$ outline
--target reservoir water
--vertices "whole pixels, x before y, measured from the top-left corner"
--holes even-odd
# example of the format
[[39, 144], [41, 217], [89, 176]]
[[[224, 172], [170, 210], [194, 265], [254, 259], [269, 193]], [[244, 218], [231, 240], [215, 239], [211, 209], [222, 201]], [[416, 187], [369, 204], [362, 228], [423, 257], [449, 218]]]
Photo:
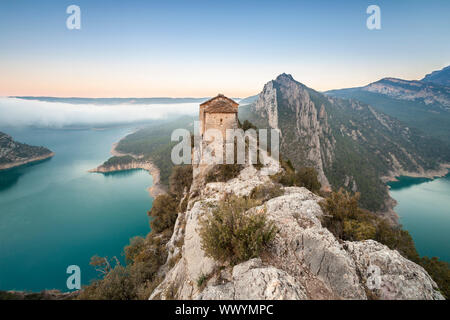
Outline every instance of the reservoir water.
[[[147, 172], [137, 170], [112, 173], [107, 175], [86, 172], [101, 163], [110, 156], [110, 146], [135, 128], [129, 127], [103, 129], [70, 130], [1, 128], [4, 132], [10, 134], [15, 140], [35, 145], [43, 145], [55, 152], [55, 156], [49, 160], [0, 172], [0, 290], [24, 290], [37, 291], [54, 288], [66, 291], [66, 268], [70, 265], [80, 265], [82, 283], [86, 284], [98, 274], [89, 264], [90, 257], [96, 254], [109, 257], [116, 256], [123, 261], [122, 250], [131, 237], [138, 235], [144, 236], [150, 231], [147, 213], [153, 203], [146, 189], [152, 184], [151, 176]], [[411, 234], [421, 255], [436, 256], [450, 262], [450, 175], [435, 180], [400, 177], [399, 181], [390, 183], [392, 197], [399, 202], [395, 210], [400, 216], [400, 221]]]
[[123, 248], [133, 236], [139, 235], [144, 236], [150, 231], [148, 218], [146, 212], [151, 208], [152, 202], [147, 190], [152, 181], [148, 172], [139, 170], [111, 173], [106, 175], [86, 172], [107, 159], [110, 155], [111, 145], [134, 129], [121, 127], [99, 130], [66, 130], [1, 128], [4, 132], [12, 136], [17, 141], [35, 145], [43, 145], [55, 152], [55, 156], [49, 160], [0, 172], [0, 290], [26, 290], [37, 291], [56, 288], [67, 291], [66, 282], [67, 277], [66, 268], [70, 265], [78, 265], [81, 269], [81, 284], [88, 284], [98, 273], [89, 265], [90, 257], [96, 255], [112, 257], [116, 256], [123, 261]]
[[420, 255], [429, 257], [436, 256], [450, 263], [450, 174], [444, 177], [432, 180], [420, 178], [402, 177], [398, 178], [398, 181], [389, 183], [391, 196], [399, 203], [394, 210], [399, 214], [401, 223], [405, 229], [409, 231], [414, 240], [417, 249]]

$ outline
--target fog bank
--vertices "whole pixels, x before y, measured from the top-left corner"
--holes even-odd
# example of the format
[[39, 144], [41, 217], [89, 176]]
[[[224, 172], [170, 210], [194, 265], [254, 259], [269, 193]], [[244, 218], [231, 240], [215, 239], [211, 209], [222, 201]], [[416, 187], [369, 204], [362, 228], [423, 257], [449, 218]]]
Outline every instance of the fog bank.
[[163, 119], [171, 116], [192, 115], [198, 113], [198, 103], [157, 104], [143, 105], [124, 104], [114, 105], [76, 104], [28, 100], [13, 98], [0, 97], [0, 126], [26, 126], [49, 127], [61, 128], [67, 126], [93, 126], [140, 122], [150, 120]]

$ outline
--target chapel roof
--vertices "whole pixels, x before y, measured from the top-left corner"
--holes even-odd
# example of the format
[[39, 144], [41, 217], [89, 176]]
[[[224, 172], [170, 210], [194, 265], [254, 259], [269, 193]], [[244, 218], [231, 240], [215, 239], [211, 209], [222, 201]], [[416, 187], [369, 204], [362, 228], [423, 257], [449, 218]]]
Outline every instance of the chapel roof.
[[209, 113], [237, 113], [238, 111], [238, 103], [222, 94], [218, 94], [218, 95], [199, 105], [204, 108], [204, 112]]

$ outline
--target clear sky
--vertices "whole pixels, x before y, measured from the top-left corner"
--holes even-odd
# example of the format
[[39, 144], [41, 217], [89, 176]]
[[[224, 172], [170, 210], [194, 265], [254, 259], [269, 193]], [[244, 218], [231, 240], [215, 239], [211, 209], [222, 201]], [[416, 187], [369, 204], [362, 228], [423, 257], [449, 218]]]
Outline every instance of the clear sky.
[[[93, 97], [153, 97], [157, 96], [196, 97], [212, 96], [220, 92], [233, 97], [244, 97], [260, 92], [264, 84], [283, 72], [291, 73], [295, 79], [317, 90], [325, 90], [364, 85], [388, 76], [410, 79], [421, 79], [425, 74], [450, 64], [450, 1], [416, 1], [412, 0], [368, 1], [245, 1], [212, 1], [130, 0], [124, 1], [66, 0], [48, 1], [0, 0], [0, 95], [74, 96]], [[66, 25], [66, 7], [76, 3], [81, 9], [81, 30], [67, 30]], [[381, 9], [381, 30], [368, 30], [366, 26], [366, 7], [376, 3]]]

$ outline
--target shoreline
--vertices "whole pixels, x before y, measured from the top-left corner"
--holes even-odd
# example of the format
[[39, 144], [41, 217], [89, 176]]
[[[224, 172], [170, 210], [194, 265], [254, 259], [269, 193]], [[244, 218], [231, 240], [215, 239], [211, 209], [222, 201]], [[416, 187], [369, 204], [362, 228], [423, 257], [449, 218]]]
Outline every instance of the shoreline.
[[423, 170], [419, 172], [410, 172], [402, 170], [391, 171], [389, 175], [381, 177], [381, 179], [385, 185], [388, 193], [388, 197], [385, 201], [386, 211], [379, 212], [386, 217], [396, 225], [400, 225], [400, 217], [394, 208], [398, 205], [398, 202], [392, 197], [390, 192], [390, 188], [386, 183], [391, 182], [398, 181], [398, 178], [402, 176], [416, 178], [427, 178], [433, 180], [437, 178], [441, 178], [449, 174], [450, 170], [450, 162], [445, 164], [440, 164], [440, 169], [430, 170]]
[[438, 169], [426, 170], [422, 170], [418, 172], [411, 172], [403, 170], [398, 170], [392, 171], [386, 176], [380, 177], [384, 183], [398, 181], [398, 177], [404, 176], [408, 177], [417, 178], [427, 178], [431, 179], [440, 178], [446, 176], [450, 171], [450, 163], [446, 163], [444, 164], [440, 164], [440, 168]]
[[109, 166], [100, 165], [94, 169], [88, 170], [88, 172], [95, 173], [107, 173], [114, 172], [137, 169], [141, 169], [147, 171], [152, 177], [152, 186], [147, 188], [150, 197], [155, 198], [160, 195], [167, 194], [167, 187], [160, 183], [160, 171], [158, 167], [152, 162], [148, 160], [143, 160], [143, 155], [138, 156], [134, 154], [128, 153], [121, 153], [115, 149], [120, 141], [113, 143], [110, 153], [114, 156], [132, 156], [135, 160], [127, 164], [124, 164]]
[[26, 160], [18, 161], [17, 162], [0, 165], [0, 170], [5, 170], [14, 168], [19, 167], [23, 165], [32, 163], [48, 159], [53, 157], [55, 154], [56, 153], [52, 152], [51, 153], [44, 155], [30, 158]]

